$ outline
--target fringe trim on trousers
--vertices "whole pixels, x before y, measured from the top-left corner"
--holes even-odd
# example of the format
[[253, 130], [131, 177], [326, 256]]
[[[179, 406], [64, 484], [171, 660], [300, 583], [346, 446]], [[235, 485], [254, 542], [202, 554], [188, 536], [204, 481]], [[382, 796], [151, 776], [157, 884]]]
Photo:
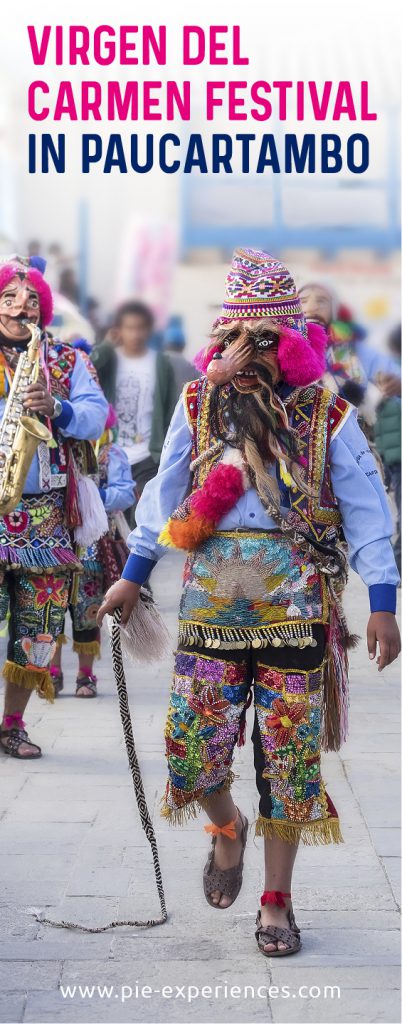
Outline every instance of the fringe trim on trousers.
[[56, 645], [58, 648], [64, 645], [68, 645], [68, 638], [65, 634], [61, 634], [57, 637], [56, 641]]
[[53, 704], [55, 694], [54, 687], [50, 673], [48, 669], [36, 669], [26, 666], [22, 666], [12, 661], [6, 660], [3, 669], [3, 674], [6, 681], [13, 683], [27, 690], [36, 690], [39, 696]]
[[344, 842], [340, 828], [339, 818], [326, 818], [303, 823], [292, 822], [276, 819], [267, 819], [260, 815], [256, 822], [255, 835], [270, 839], [276, 837], [291, 844], [295, 844], [300, 840], [306, 845], [313, 846], [326, 845], [332, 843], [338, 844]]
[[194, 819], [196, 819], [199, 813], [205, 806], [209, 798], [222, 794], [230, 790], [233, 782], [236, 777], [234, 771], [229, 771], [223, 783], [212, 792], [207, 797], [203, 797], [174, 808], [170, 808], [163, 797], [160, 815], [168, 820], [169, 824], [181, 826]]
[[87, 654], [88, 656], [92, 656], [99, 659], [101, 655], [101, 646], [99, 641], [92, 641], [84, 642], [73, 640], [73, 651], [78, 654]]

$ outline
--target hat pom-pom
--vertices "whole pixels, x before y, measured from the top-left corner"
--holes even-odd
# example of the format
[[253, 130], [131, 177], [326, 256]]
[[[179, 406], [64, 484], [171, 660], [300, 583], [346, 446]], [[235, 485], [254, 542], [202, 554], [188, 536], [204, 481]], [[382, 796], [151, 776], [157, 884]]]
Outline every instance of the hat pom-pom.
[[29, 265], [39, 271], [43, 276], [46, 269], [47, 263], [46, 259], [45, 259], [39, 255], [34, 255], [29, 258]]

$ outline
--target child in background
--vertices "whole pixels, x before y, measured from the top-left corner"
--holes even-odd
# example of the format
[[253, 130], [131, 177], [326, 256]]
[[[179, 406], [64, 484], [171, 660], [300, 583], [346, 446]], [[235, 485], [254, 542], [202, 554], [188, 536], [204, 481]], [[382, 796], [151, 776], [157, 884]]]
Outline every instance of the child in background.
[[[168, 357], [149, 348], [154, 323], [152, 313], [143, 303], [132, 301], [122, 305], [116, 313], [113, 338], [115, 344], [105, 343], [94, 347], [91, 357], [96, 368], [103, 391], [116, 410], [119, 432], [119, 443], [127, 456], [136, 485], [136, 496], [139, 497], [146, 483], [156, 475], [165, 437], [176, 402], [176, 389], [174, 372]], [[127, 517], [134, 524], [134, 508]]]

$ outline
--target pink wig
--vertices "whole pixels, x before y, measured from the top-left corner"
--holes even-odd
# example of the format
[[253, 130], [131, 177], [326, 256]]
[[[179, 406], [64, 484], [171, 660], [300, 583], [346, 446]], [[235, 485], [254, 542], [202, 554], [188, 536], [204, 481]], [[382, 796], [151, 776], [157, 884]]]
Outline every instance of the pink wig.
[[[40, 271], [34, 267], [30, 267], [23, 271], [26, 277], [32, 286], [37, 292], [39, 297], [41, 326], [44, 327], [51, 323], [53, 315], [53, 302], [51, 290]], [[21, 273], [21, 266], [12, 263], [8, 263], [0, 267], [0, 294], [12, 279]]]

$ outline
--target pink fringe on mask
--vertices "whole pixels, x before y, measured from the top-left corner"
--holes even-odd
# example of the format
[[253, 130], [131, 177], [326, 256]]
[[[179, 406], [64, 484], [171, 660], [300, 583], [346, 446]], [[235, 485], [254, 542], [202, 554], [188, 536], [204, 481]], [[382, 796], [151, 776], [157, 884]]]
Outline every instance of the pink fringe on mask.
[[[41, 326], [44, 327], [51, 323], [53, 316], [53, 302], [51, 289], [38, 269], [31, 267], [27, 267], [25, 273], [28, 280], [34, 289], [38, 292], [40, 308], [41, 322]], [[13, 263], [6, 263], [0, 270], [0, 293], [22, 269]]]
[[325, 328], [315, 323], [309, 322], [307, 324], [307, 333], [309, 342], [319, 358], [325, 358], [325, 354], [328, 343], [328, 336]]
[[202, 488], [193, 494], [191, 500], [191, 509], [198, 515], [217, 523], [236, 503], [244, 492], [244, 485], [242, 473], [237, 467], [229, 464], [220, 464], [211, 470]]
[[308, 340], [306, 340], [300, 332], [287, 327], [281, 329], [278, 351], [278, 362], [283, 380], [290, 385], [299, 386], [305, 386], [318, 380], [325, 371], [325, 350], [327, 342], [325, 331], [316, 324], [308, 324]]
[[221, 351], [221, 346], [215, 345], [211, 347], [205, 347], [200, 350], [195, 356], [193, 360], [193, 364], [200, 373], [205, 374], [209, 364], [216, 352]]

